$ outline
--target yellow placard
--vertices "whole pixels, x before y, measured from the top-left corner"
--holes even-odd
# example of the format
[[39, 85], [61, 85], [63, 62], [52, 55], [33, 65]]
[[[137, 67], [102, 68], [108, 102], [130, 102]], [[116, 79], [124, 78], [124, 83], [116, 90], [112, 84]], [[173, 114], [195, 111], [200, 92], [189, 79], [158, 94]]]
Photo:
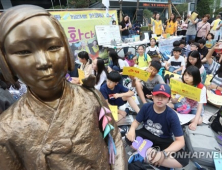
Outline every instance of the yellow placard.
[[214, 94], [211, 90], [207, 90], [207, 94], [208, 100], [209, 102], [216, 105], [220, 105], [221, 107], [222, 103], [222, 96]]
[[191, 19], [194, 20], [195, 20], [198, 14], [194, 12], [193, 12], [191, 16]]
[[123, 70], [122, 76], [123, 75], [133, 76], [138, 78], [144, 81], [147, 81], [150, 76], [151, 73], [148, 72], [135, 67], [124, 67]]
[[109, 105], [110, 110], [112, 114], [115, 121], [118, 121], [118, 110], [117, 106], [113, 105]]
[[83, 83], [82, 80], [83, 78], [84, 80], [85, 76], [84, 71], [83, 71], [80, 69], [78, 69], [79, 78], [81, 85]]
[[181, 75], [170, 72], [166, 70], [165, 71], [164, 75], [165, 77], [168, 73], [168, 75], [175, 78], [176, 79], [180, 79]]
[[210, 82], [213, 77], [213, 75], [211, 73], [210, 75], [206, 75], [206, 79], [204, 85], [206, 86], [208, 86], [212, 83]]
[[170, 82], [171, 92], [174, 94], [178, 94], [188, 98], [199, 102], [200, 100], [201, 89], [198, 88], [184, 83], [180, 81], [173, 79], [171, 79]]

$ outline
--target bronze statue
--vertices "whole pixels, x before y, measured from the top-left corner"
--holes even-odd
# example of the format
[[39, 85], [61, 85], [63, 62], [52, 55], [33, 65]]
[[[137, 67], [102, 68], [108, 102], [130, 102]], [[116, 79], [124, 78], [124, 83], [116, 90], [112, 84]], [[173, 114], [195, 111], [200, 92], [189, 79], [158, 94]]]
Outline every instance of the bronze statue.
[[[0, 115], [0, 170], [111, 170], [109, 169], [123, 170], [127, 169], [125, 153], [120, 134], [116, 125], [113, 119], [110, 123], [115, 127], [111, 134], [115, 143], [117, 152], [115, 156], [115, 163], [110, 165], [106, 137], [104, 141], [102, 134], [102, 126], [99, 120], [99, 112], [102, 104], [107, 107], [105, 102], [100, 93], [92, 88], [93, 85], [84, 80], [85, 87], [68, 83], [64, 78], [68, 70], [72, 70], [74, 63], [72, 54], [64, 32], [58, 21], [44, 9], [36, 6], [28, 5], [21, 5], [9, 9], [0, 16], [0, 67], [6, 80], [13, 83], [19, 78], [28, 86], [28, 92], [7, 110]], [[88, 79], [92, 79], [91, 75]], [[112, 118], [112, 114], [108, 115]]]

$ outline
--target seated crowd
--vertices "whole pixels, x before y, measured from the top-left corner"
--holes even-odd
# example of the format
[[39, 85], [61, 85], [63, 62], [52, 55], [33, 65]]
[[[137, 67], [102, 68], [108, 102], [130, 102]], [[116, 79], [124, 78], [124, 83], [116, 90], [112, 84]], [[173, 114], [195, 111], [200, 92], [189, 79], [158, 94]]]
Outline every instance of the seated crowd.
[[[157, 152], [155, 158], [151, 160], [150, 159], [144, 160], [155, 165], [172, 168], [179, 168], [188, 165], [188, 159], [177, 158], [173, 159], [165, 159], [166, 155], [172, 152], [185, 152], [183, 148], [185, 144], [182, 128], [178, 117], [174, 111], [187, 114], [193, 114], [196, 116], [189, 122], [189, 129], [195, 131], [198, 125], [202, 124], [204, 111], [204, 105], [207, 101], [206, 91], [209, 89], [218, 95], [222, 95], [222, 70], [221, 55], [217, 50], [220, 44], [218, 42], [209, 49], [205, 48], [206, 41], [202, 39], [198, 40], [198, 43], [192, 42], [186, 45], [184, 40], [174, 42], [174, 46], [172, 54], [167, 61], [163, 59], [156, 44], [155, 39], [151, 39], [151, 46], [147, 47], [139, 46], [137, 50], [137, 55], [133, 58], [134, 66], [149, 72], [150, 76], [147, 81], [143, 81], [135, 77], [122, 75], [123, 69], [129, 66], [127, 59], [120, 58], [115, 50], [109, 50], [109, 65], [106, 66], [103, 59], [99, 58], [91, 60], [88, 53], [83, 51], [78, 54], [79, 61], [81, 62], [80, 70], [84, 72], [86, 79], [90, 74], [94, 74], [96, 78], [95, 88], [101, 92], [108, 105], [114, 105], [118, 107], [118, 118], [117, 122], [130, 114], [128, 106], [135, 112], [136, 117], [131, 126], [125, 138], [127, 144], [131, 146], [135, 140], [136, 136], [140, 136], [153, 142], [153, 146], [158, 146], [161, 152]], [[201, 100], [198, 102], [186, 97], [181, 98], [180, 94], [172, 94], [169, 85], [171, 77], [166, 78], [161, 70], [165, 70], [181, 76], [180, 81], [184, 83], [201, 89]], [[9, 105], [13, 103], [14, 99], [8, 98], [1, 106], [0, 111], [7, 109]], [[80, 84], [81, 80], [77, 77], [66, 77], [71, 83]], [[126, 78], [131, 80], [131, 84], [135, 91], [131, 90], [127, 87], [123, 85]], [[210, 85], [204, 86], [207, 74], [213, 75]], [[142, 108], [139, 107], [133, 98], [136, 94], [142, 103]], [[129, 158], [129, 164], [133, 161], [135, 154]], [[137, 127], [142, 123], [143, 127], [137, 131]], [[146, 152], [153, 153], [152, 148]], [[4, 82], [3, 77], [0, 82]], [[172, 138], [173, 133], [174, 139]]]

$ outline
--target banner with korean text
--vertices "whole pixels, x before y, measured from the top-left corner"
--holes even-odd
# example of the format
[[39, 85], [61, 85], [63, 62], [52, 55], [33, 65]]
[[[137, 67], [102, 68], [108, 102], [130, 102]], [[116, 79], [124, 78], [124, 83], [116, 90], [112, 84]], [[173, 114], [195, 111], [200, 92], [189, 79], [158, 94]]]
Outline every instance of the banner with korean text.
[[72, 50], [77, 60], [77, 54], [81, 51], [87, 51], [90, 55], [90, 56], [93, 60], [99, 56], [102, 58], [106, 58], [107, 56], [107, 52], [103, 48], [98, 46], [98, 43], [96, 39], [95, 30], [95, 26], [98, 25], [111, 25], [113, 20], [117, 21], [117, 11], [115, 10], [109, 10], [109, 12], [107, 15], [105, 10], [84, 10], [80, 11], [56, 11], [50, 12], [54, 17], [58, 19], [64, 29]]
[[175, 79], [171, 78], [170, 82], [171, 92], [173, 94], [178, 94], [188, 98], [199, 102], [200, 101], [201, 89], [184, 83]]

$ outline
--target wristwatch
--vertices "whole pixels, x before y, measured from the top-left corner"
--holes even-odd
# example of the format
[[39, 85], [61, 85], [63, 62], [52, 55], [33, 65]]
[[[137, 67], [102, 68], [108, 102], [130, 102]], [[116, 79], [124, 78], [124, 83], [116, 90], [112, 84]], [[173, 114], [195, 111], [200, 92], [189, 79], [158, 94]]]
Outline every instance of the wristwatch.
[[164, 155], [165, 160], [168, 156], [165, 150], [162, 151]]

